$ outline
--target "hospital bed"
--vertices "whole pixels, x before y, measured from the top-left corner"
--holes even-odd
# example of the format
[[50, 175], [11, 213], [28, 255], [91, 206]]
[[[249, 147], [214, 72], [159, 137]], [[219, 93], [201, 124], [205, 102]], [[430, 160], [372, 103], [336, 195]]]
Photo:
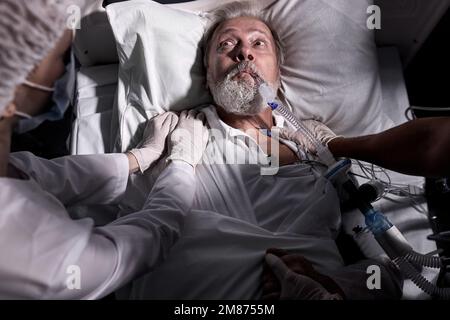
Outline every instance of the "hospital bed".
[[[77, 33], [74, 50], [79, 62], [79, 67], [77, 72], [74, 105], [74, 120], [70, 143], [71, 154], [113, 153], [117, 128], [114, 124], [119, 116], [113, 106], [116, 98], [119, 67], [114, 39], [105, 12], [100, 9], [89, 18], [84, 28]], [[391, 30], [383, 30], [377, 36], [379, 69], [381, 80], [383, 103], [383, 110], [396, 125], [407, 121], [406, 112], [410, 105], [403, 77], [403, 66], [410, 61], [417, 50], [417, 39], [413, 48], [407, 43], [398, 42], [401, 37], [397, 34], [392, 35]], [[426, 202], [424, 197], [412, 198], [392, 195], [380, 200], [376, 204], [403, 233], [414, 249], [421, 253], [428, 253], [436, 249], [435, 244], [425, 238], [432, 233], [428, 223]], [[389, 172], [389, 176], [395, 183], [405, 185], [418, 194], [423, 191], [424, 179]], [[404, 299], [420, 299], [428, 297], [407, 280], [404, 286]], [[354, 212], [345, 213], [347, 230], [350, 234], [354, 225], [363, 224], [360, 216]], [[396, 18], [406, 20], [405, 16], [398, 18], [399, 8], [389, 4], [386, 21], [390, 26]], [[434, 22], [427, 19], [426, 31], [422, 30], [420, 41], [423, 42], [440, 15], [433, 11]], [[431, 279], [436, 279], [436, 274], [430, 271], [427, 276]], [[354, 165], [353, 170], [357, 173], [363, 174], [358, 166]], [[439, 7], [439, 1], [429, 1]], [[414, 2], [416, 10], [420, 5]]]

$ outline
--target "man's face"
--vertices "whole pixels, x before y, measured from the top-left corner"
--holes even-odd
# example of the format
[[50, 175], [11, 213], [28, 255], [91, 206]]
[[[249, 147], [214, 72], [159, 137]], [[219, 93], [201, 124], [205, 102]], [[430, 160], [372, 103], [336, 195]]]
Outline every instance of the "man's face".
[[262, 80], [268, 83], [277, 91], [279, 81], [279, 68], [275, 41], [270, 30], [266, 24], [256, 18], [248, 17], [241, 17], [228, 20], [221, 24], [213, 34], [209, 48], [207, 61], [208, 67], [208, 83], [216, 103], [231, 113], [250, 115], [260, 113], [264, 105], [259, 96], [257, 90]]

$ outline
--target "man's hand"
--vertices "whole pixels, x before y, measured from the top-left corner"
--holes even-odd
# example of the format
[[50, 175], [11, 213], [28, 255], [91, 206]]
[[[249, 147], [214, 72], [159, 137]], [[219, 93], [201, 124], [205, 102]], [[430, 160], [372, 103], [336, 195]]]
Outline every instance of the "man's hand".
[[[311, 133], [316, 140], [326, 146], [327, 146], [329, 142], [338, 137], [335, 133], [324, 124], [320, 122], [313, 120], [305, 120], [301, 122]], [[317, 152], [315, 146], [306, 138], [300, 130], [294, 131], [286, 129], [282, 129], [280, 132], [280, 137], [294, 142], [299, 145], [310, 153], [315, 155]]]
[[265, 261], [263, 277], [263, 300], [286, 299], [321, 300], [340, 300], [344, 298], [344, 293], [334, 281], [330, 278], [317, 272], [306, 258], [298, 254], [288, 254], [286, 251], [278, 249], [269, 249], [265, 257]]
[[131, 154], [136, 160], [140, 172], [144, 173], [152, 164], [154, 162], [160, 158], [165, 148], [166, 137], [173, 131], [178, 121], [178, 116], [172, 112], [166, 112], [149, 120], [144, 131], [142, 142], [138, 146], [138, 148], [131, 150], [128, 155], [130, 163], [130, 171], [134, 172], [133, 158], [131, 158]]
[[180, 116], [178, 125], [171, 135], [170, 140], [170, 147], [171, 145], [170, 154], [167, 160], [180, 160], [188, 163], [194, 168], [200, 161], [207, 144], [209, 136], [208, 130], [205, 126], [205, 115], [194, 110], [183, 111]]

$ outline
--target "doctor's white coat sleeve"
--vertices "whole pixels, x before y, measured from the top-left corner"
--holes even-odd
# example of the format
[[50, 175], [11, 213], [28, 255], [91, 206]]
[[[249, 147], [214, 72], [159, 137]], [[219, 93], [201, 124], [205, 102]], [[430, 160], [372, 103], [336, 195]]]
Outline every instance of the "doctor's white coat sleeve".
[[10, 155], [9, 162], [18, 169], [25, 173], [38, 184], [43, 189], [54, 196], [66, 206], [74, 205], [107, 204], [114, 204], [118, 203], [125, 192], [128, 180], [129, 172], [129, 164], [126, 155], [122, 154], [75, 155], [49, 160], [37, 157], [28, 152], [18, 152]]
[[171, 163], [161, 174], [151, 192], [142, 211], [117, 220], [112, 224], [99, 228], [94, 228], [92, 219], [71, 220], [61, 202], [32, 180], [23, 180], [0, 178], [0, 204], [2, 208], [0, 212], [0, 298], [13, 299], [91, 299], [100, 298], [114, 291], [133, 279], [147, 272], [166, 256], [170, 248], [179, 236], [184, 216], [191, 208], [195, 191], [195, 181], [192, 167], [185, 163]]

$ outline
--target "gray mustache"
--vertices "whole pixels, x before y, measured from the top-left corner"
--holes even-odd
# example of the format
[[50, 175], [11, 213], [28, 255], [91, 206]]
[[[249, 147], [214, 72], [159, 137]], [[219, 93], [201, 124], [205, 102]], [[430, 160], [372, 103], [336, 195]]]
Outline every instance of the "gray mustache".
[[264, 82], [263, 78], [260, 75], [255, 64], [249, 61], [243, 61], [245, 62], [241, 62], [237, 65], [233, 67], [227, 74], [227, 78], [231, 78], [239, 73], [244, 71], [248, 72], [255, 78], [258, 83], [260, 83]]

